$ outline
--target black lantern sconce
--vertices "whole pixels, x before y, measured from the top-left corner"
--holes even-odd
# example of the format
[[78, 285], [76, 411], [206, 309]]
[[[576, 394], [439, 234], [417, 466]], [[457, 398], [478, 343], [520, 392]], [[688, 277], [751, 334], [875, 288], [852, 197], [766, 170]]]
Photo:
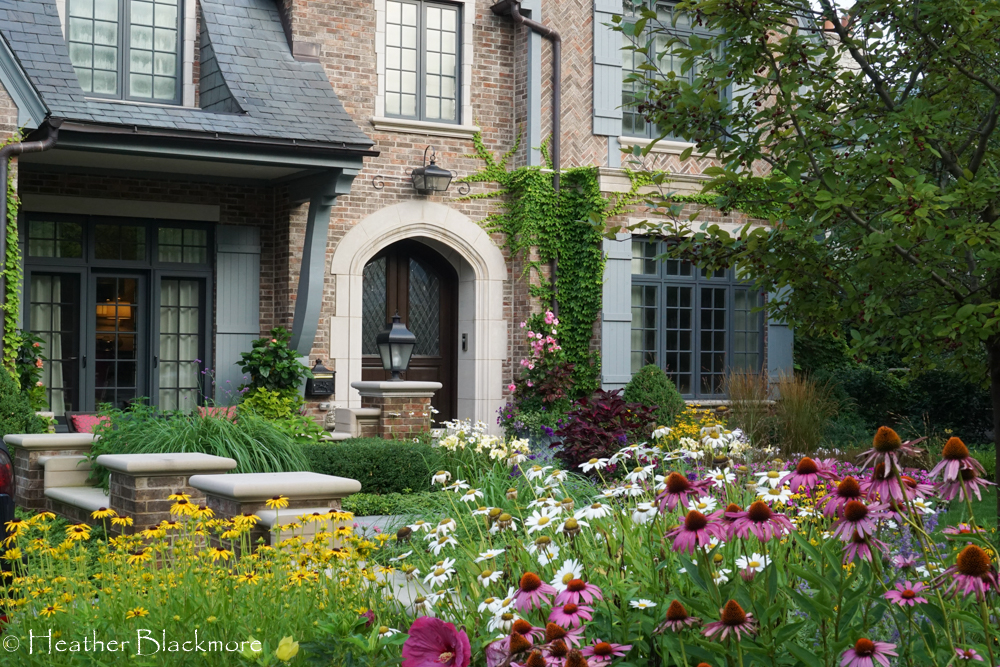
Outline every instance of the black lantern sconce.
[[416, 340], [414, 334], [403, 325], [397, 312], [393, 317], [391, 323], [376, 336], [377, 345], [384, 369], [391, 372], [391, 380], [396, 381], [402, 380], [401, 373], [407, 370]]
[[[428, 194], [447, 191], [454, 176], [453, 172], [439, 167], [436, 163], [436, 152], [429, 144], [425, 149], [423, 157], [423, 166], [412, 169], [411, 177], [414, 188], [421, 194]], [[428, 151], [430, 151], [430, 161], [428, 165]]]
[[322, 364], [322, 360], [317, 359], [312, 370], [312, 378], [307, 379], [305, 388], [306, 394], [312, 397], [327, 397], [335, 394], [335, 372], [327, 368]]

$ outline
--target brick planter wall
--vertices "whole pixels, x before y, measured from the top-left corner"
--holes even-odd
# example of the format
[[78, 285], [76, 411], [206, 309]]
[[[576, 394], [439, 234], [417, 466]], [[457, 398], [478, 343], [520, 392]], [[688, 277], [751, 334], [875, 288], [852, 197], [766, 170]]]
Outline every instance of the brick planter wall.
[[384, 396], [380, 397], [370, 396], [362, 396], [362, 407], [369, 408], [378, 408], [382, 410], [375, 435], [387, 439], [410, 439], [420, 434], [429, 432], [431, 423], [431, 397]]
[[170, 519], [170, 507], [176, 502], [168, 499], [171, 494], [186, 494], [190, 496], [190, 502], [195, 505], [202, 505], [206, 503], [205, 494], [188, 485], [188, 476], [136, 476], [114, 471], [110, 475], [110, 507], [121, 516], [131, 517], [134, 525], [124, 529], [127, 533], [137, 532]]

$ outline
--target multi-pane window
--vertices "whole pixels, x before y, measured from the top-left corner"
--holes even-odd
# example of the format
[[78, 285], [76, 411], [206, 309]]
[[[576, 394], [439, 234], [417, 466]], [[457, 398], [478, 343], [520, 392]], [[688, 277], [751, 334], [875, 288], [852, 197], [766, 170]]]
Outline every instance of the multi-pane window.
[[756, 290], [736, 279], [733, 270], [720, 269], [710, 273], [682, 260], [660, 258], [666, 249], [660, 240], [636, 238], [632, 243], [632, 306], [631, 371], [636, 373], [643, 365], [652, 364], [663, 367], [684, 396], [691, 398], [716, 398], [724, 396], [724, 376], [731, 370], [760, 371], [763, 335], [762, 297]]
[[160, 262], [198, 264], [204, 264], [207, 260], [207, 232], [203, 229], [185, 229], [169, 227], [159, 227], [158, 232], [158, 258]]
[[82, 244], [82, 227], [79, 223], [48, 221], [41, 220], [31, 223], [28, 232], [28, 257], [53, 258], [81, 258], [83, 253]]
[[176, 103], [180, 96], [180, 0], [68, 0], [67, 35], [70, 57], [83, 92], [98, 96]]
[[[627, 48], [622, 50], [623, 60], [622, 106], [623, 120], [622, 135], [628, 137], [643, 137], [654, 138], [660, 135], [656, 124], [646, 122], [638, 107], [647, 100], [647, 92], [641, 81], [632, 80], [634, 75], [643, 74], [647, 77], [664, 78], [671, 77], [693, 81], [697, 68], [686, 72], [682, 71], [682, 60], [675, 52], [677, 47], [667, 45], [673, 37], [683, 38], [696, 32], [706, 35], [711, 34], [695, 30], [686, 14], [675, 10], [675, 3], [655, 0], [624, 0], [624, 21], [634, 21], [640, 18], [644, 9], [653, 9], [657, 16], [656, 22], [647, 22], [647, 33], [635, 36], [623, 35], [624, 47], [635, 46], [647, 48], [647, 55]], [[648, 62], [657, 69], [655, 75], [641, 67]]]
[[419, 1], [387, 0], [386, 5], [385, 101], [386, 115], [432, 121], [458, 122], [460, 19], [459, 7], [452, 5]]

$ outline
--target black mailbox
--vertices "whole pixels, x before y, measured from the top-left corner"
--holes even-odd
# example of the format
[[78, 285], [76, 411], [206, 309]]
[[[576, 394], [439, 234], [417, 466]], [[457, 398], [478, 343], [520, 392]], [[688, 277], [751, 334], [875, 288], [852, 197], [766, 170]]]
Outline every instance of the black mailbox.
[[312, 370], [313, 378], [307, 380], [306, 385], [306, 394], [313, 397], [323, 397], [330, 396], [335, 394], [335, 372], [325, 367], [318, 358]]

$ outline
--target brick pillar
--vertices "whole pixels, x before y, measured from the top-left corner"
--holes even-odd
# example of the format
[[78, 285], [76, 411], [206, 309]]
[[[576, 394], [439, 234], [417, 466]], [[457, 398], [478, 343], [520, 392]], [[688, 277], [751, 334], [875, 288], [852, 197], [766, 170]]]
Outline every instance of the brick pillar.
[[39, 457], [89, 454], [94, 438], [93, 434], [77, 433], [62, 433], [58, 434], [11, 434], [4, 437], [4, 441], [9, 447], [13, 456], [15, 483], [15, 504], [26, 509], [39, 510], [48, 510], [48, 504], [44, 492], [44, 469], [38, 462]]
[[352, 383], [351, 386], [359, 391], [363, 408], [379, 408], [378, 433], [379, 437], [390, 439], [409, 439], [423, 433], [429, 432], [431, 421], [431, 398], [442, 385], [436, 382], [398, 381], [365, 381]]

